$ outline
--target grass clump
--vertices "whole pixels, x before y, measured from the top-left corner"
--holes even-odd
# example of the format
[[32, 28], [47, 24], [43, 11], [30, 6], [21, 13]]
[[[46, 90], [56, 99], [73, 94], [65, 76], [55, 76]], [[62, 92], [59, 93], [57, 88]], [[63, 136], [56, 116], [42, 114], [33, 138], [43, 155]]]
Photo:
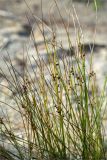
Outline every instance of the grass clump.
[[[65, 28], [68, 37], [69, 49], [68, 53], [65, 52], [61, 57], [61, 59], [58, 58], [57, 53], [57, 49], [58, 47], [54, 31], [52, 39], [50, 45], [47, 41], [44, 34], [43, 35], [45, 48], [47, 52], [47, 62], [43, 59], [42, 59], [37, 46], [35, 47], [35, 51], [37, 55], [38, 59], [37, 61], [33, 56], [36, 66], [37, 66], [35, 70], [32, 66], [33, 77], [29, 71], [26, 67], [23, 75], [20, 75], [13, 65], [10, 58], [10, 62], [6, 64], [10, 74], [11, 80], [6, 76], [2, 70], [1, 71], [3, 76], [9, 84], [11, 88], [7, 88], [13, 93], [14, 106], [7, 104], [7, 106], [14, 110], [19, 115], [22, 128], [19, 128], [20, 133], [18, 136], [14, 129], [14, 126], [8, 116], [4, 115], [6, 116], [0, 118], [0, 136], [2, 141], [3, 141], [0, 145], [0, 156], [9, 160], [19, 159], [20, 160], [30, 160], [34, 159], [43, 160], [71, 160], [75, 159], [80, 160], [101, 160], [106, 159], [106, 152], [104, 144], [103, 119], [103, 104], [105, 100], [105, 94], [106, 80], [103, 88], [101, 92], [98, 88], [96, 80], [96, 75], [92, 66], [92, 61], [90, 61], [90, 69], [87, 69], [86, 62], [86, 56], [84, 52], [84, 47], [79, 39], [77, 42], [77, 49], [73, 53], [71, 42], [69, 36], [70, 36], [65, 26]], [[42, 33], [44, 33], [44, 24], [42, 21]], [[32, 31], [32, 37], [34, 41], [34, 36]], [[59, 47], [64, 50], [62, 45]], [[28, 58], [28, 59], [31, 64], [29, 57]], [[11, 71], [10, 66], [12, 69]]]

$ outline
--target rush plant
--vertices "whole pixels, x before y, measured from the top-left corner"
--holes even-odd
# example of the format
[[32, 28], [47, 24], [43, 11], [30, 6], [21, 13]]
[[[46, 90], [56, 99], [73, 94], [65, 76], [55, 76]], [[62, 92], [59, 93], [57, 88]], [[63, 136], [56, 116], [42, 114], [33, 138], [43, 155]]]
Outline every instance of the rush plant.
[[[103, 111], [104, 103], [106, 99], [106, 94], [105, 90], [106, 86], [106, 79], [104, 85], [101, 91], [98, 87], [96, 79], [96, 74], [92, 65], [92, 55], [90, 62], [90, 67], [91, 68], [87, 69], [86, 60], [86, 55], [84, 51], [84, 47], [81, 41], [78, 33], [77, 40], [77, 48], [74, 52], [70, 39], [70, 35], [67, 29], [59, 10], [57, 3], [55, 2], [57, 7], [67, 34], [69, 47], [68, 51], [64, 50], [63, 46], [58, 46], [56, 38], [54, 31], [52, 33], [52, 38], [50, 44], [46, 39], [44, 33], [44, 23], [42, 20], [42, 29], [40, 28], [41, 33], [43, 33], [44, 43], [46, 51], [47, 57], [48, 57], [46, 62], [41, 56], [39, 50], [37, 46], [35, 46], [35, 52], [38, 58], [33, 57], [35, 62], [36, 68], [32, 68], [33, 75], [31, 75], [27, 66], [24, 70], [24, 74], [20, 75], [13, 65], [10, 58], [9, 64], [6, 62], [7, 67], [10, 74], [11, 80], [6, 76], [3, 70], [1, 70], [1, 73], [10, 86], [8, 89], [13, 94], [12, 101], [14, 101], [14, 106], [1, 102], [2, 105], [6, 105], [19, 115], [20, 118], [21, 128], [18, 129], [19, 134], [18, 135], [14, 128], [14, 122], [10, 120], [3, 111], [4, 117], [0, 117], [0, 136], [2, 143], [0, 141], [0, 155], [1, 157], [9, 160], [13, 160], [17, 159], [22, 160], [32, 160], [34, 159], [41, 160], [101, 160], [106, 159], [106, 152], [104, 143], [103, 120]], [[61, 59], [59, 59], [57, 54], [58, 50], [58, 47], [65, 51], [63, 54]], [[31, 37], [35, 41], [33, 31], [32, 32]], [[31, 62], [28, 55], [28, 60], [31, 64]]]

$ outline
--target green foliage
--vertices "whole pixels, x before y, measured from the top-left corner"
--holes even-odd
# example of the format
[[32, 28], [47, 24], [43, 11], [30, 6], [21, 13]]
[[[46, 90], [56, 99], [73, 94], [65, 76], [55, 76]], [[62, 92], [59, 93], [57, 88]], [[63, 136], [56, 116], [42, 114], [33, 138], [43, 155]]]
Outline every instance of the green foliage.
[[94, 0], [93, 4], [95, 9], [99, 9], [103, 6], [103, 2], [100, 0]]

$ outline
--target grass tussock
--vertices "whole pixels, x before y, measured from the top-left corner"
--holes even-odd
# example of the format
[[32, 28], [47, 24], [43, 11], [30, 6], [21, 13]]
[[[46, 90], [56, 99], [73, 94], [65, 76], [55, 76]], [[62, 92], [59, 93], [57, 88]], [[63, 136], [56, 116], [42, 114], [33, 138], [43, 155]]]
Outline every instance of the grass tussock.
[[[36, 66], [35, 70], [32, 66], [33, 77], [30, 73], [27, 67], [24, 69], [24, 73], [22, 76], [14, 67], [10, 59], [9, 63], [6, 62], [7, 67], [10, 75], [11, 76], [11, 80], [7, 77], [3, 71], [1, 70], [3, 76], [10, 86], [9, 91], [13, 93], [12, 99], [14, 102], [14, 106], [0, 102], [6, 105], [19, 115], [20, 119], [21, 126], [18, 130], [20, 133], [15, 132], [13, 122], [4, 113], [4, 117], [0, 117], [0, 137], [2, 144], [0, 141], [0, 156], [5, 159], [12, 160], [18, 159], [21, 160], [31, 160], [35, 159], [40, 160], [86, 160], [101, 160], [106, 159], [106, 152], [104, 144], [103, 119], [103, 104], [105, 100], [106, 79], [102, 91], [98, 89], [96, 78], [96, 74], [92, 66], [92, 57], [90, 63], [90, 69], [87, 69], [86, 62], [86, 56], [84, 52], [84, 47], [81, 43], [79, 35], [78, 34], [77, 41], [77, 48], [74, 55], [72, 55], [72, 47], [70, 39], [70, 36], [62, 17], [61, 17], [64, 26], [68, 37], [69, 51], [69, 56], [64, 53], [60, 60], [57, 55], [57, 43], [54, 31], [51, 33], [53, 34], [51, 44], [46, 39], [44, 33], [44, 24], [42, 21], [42, 30], [44, 41], [45, 48], [47, 53], [48, 60], [48, 64], [42, 59], [37, 46], [35, 46], [35, 52], [39, 60], [36, 60], [33, 56]], [[34, 36], [32, 30], [32, 38], [35, 42]], [[28, 56], [28, 60], [31, 64], [31, 62]], [[63, 50], [63, 46], [61, 45], [61, 49]], [[60, 14], [59, 7], [58, 9]]]

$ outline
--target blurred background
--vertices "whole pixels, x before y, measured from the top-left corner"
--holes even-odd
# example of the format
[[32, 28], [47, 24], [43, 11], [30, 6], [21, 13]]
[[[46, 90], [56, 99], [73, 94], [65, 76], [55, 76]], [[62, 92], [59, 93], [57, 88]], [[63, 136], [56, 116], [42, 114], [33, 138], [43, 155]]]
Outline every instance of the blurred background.
[[[41, 53], [45, 54], [43, 43], [43, 39], [38, 28], [41, 24], [41, 18], [46, 25], [45, 28], [45, 33], [48, 39], [50, 38], [52, 33], [52, 29], [54, 30], [57, 36], [58, 43], [63, 43], [64, 48], [68, 48], [67, 36], [66, 35], [63, 23], [54, 0], [0, 0], [0, 58], [1, 56], [0, 63], [0, 67], [6, 68], [3, 63], [2, 58], [4, 56], [7, 61], [7, 51], [9, 54], [14, 64], [19, 65], [23, 65], [21, 60], [22, 52], [26, 52], [26, 49], [24, 49], [24, 45], [28, 44], [32, 27], [35, 36], [36, 42], [39, 47]], [[90, 48], [88, 45], [92, 46], [93, 43], [95, 43], [95, 51], [94, 49], [95, 55], [95, 67], [98, 72], [100, 77], [106, 74], [106, 62], [107, 56], [106, 52], [107, 46], [106, 48], [107, 42], [107, 0], [96, 0], [96, 5], [94, 0], [56, 0], [58, 6], [64, 21], [65, 25], [69, 28], [70, 36], [73, 46], [76, 46], [78, 30], [81, 32], [81, 39], [86, 46], [86, 51], [90, 53]], [[34, 54], [34, 51], [32, 47], [30, 47], [29, 52], [30, 55]], [[95, 13], [97, 8], [97, 14]]]

